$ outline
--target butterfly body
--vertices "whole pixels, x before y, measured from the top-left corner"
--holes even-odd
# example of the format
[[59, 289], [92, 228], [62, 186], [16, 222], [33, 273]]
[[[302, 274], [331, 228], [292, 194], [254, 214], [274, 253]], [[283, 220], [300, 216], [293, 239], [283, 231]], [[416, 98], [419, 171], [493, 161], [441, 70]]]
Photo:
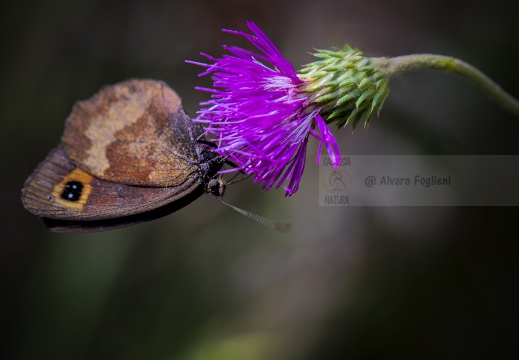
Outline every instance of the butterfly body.
[[22, 203], [32, 213], [41, 217], [50, 229], [57, 232], [87, 232], [108, 230], [154, 219], [168, 214], [185, 206], [203, 194], [222, 166], [223, 160], [206, 145], [198, 140], [204, 140], [203, 129], [186, 115], [181, 106], [181, 101], [177, 94], [163, 82], [151, 80], [131, 80], [104, 88], [90, 99], [77, 103], [67, 121], [61, 144], [51, 152], [28, 179], [22, 192]]

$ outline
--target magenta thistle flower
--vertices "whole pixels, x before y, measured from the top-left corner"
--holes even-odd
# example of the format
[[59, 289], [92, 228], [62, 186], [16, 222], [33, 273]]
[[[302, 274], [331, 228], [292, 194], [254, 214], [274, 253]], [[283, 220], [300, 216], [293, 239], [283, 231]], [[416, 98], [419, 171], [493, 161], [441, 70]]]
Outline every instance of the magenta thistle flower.
[[368, 58], [359, 50], [345, 45], [342, 49], [318, 50], [314, 55], [318, 60], [306, 65], [297, 73], [267, 36], [253, 22], [247, 22], [252, 34], [239, 31], [223, 30], [243, 36], [258, 49], [259, 53], [236, 47], [223, 46], [230, 54], [218, 59], [202, 53], [212, 64], [189, 62], [208, 68], [199, 76], [211, 74], [214, 80], [214, 88], [197, 88], [211, 93], [211, 100], [200, 104], [204, 107], [195, 121], [203, 123], [207, 133], [213, 135], [218, 147], [214, 151], [238, 165], [232, 171], [240, 170], [255, 177], [254, 182], [263, 182], [263, 187], [268, 190], [274, 185], [278, 188], [287, 180], [286, 195], [290, 196], [298, 190], [305, 164], [305, 158], [309, 137], [315, 137], [319, 142], [317, 162], [319, 162], [323, 144], [327, 150], [332, 164], [337, 168], [340, 162], [339, 148], [327, 124], [334, 123], [340, 128], [350, 124], [353, 129], [364, 119], [365, 127], [374, 115], [379, 113], [389, 93], [389, 78], [403, 72], [422, 69], [450, 71], [467, 78], [483, 88], [498, 103], [515, 114], [519, 114], [519, 102], [498, 87], [492, 80], [470, 65], [454, 58], [428, 54], [403, 56], [392, 58]]
[[320, 113], [324, 106], [312, 100], [312, 93], [305, 90], [306, 81], [299, 77], [291, 64], [286, 60], [268, 37], [252, 22], [246, 23], [253, 34], [237, 31], [223, 30], [230, 33], [241, 35], [248, 39], [261, 53], [257, 53], [237, 47], [222, 46], [231, 54], [218, 59], [206, 54], [201, 54], [215, 63], [209, 64], [188, 61], [208, 68], [200, 76], [212, 74], [214, 81], [214, 88], [196, 88], [213, 94], [211, 100], [201, 103], [204, 108], [199, 111], [199, 116], [195, 121], [203, 123], [207, 133], [214, 136], [213, 140], [217, 145], [215, 151], [239, 166], [226, 171], [241, 170], [247, 174], [254, 175], [254, 182], [263, 183], [263, 188], [269, 190], [274, 184], [278, 188], [287, 180], [289, 185], [284, 187], [287, 196], [294, 194], [298, 189], [305, 165], [305, 159], [308, 140], [311, 135], [319, 141], [317, 162], [320, 161], [321, 147], [325, 146], [334, 166], [338, 167], [340, 160], [339, 149], [335, 139]]

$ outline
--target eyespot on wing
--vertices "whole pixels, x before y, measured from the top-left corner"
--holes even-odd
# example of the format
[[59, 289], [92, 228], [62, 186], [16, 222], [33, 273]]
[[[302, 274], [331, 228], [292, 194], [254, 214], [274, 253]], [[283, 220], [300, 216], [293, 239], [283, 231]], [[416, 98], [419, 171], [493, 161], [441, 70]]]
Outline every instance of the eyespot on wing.
[[[67, 157], [62, 147], [58, 147], [52, 151], [28, 179], [22, 192], [22, 201], [27, 210], [40, 217], [59, 220], [74, 220], [87, 221], [118, 218], [147, 212], [173, 202], [195, 192], [199, 197], [203, 192], [202, 181], [194, 174], [186, 179], [183, 184], [172, 187], [141, 187], [109, 182], [95, 177], [78, 168], [72, 160]], [[67, 199], [69, 192], [73, 194], [72, 199]], [[81, 185], [79, 190], [77, 184]]]

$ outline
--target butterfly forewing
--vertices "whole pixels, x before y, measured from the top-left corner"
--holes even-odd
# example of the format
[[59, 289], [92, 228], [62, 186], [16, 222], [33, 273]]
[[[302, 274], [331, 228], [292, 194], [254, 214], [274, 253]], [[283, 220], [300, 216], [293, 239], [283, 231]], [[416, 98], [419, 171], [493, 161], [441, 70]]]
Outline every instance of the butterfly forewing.
[[[142, 187], [110, 182], [94, 177], [80, 169], [67, 157], [62, 147], [58, 147], [52, 151], [47, 158], [36, 170], [26, 183], [22, 198], [25, 207], [34, 214], [46, 218], [68, 220], [79, 220], [86, 221], [121, 217], [146, 212], [172, 202], [194, 191], [201, 186], [197, 175], [188, 176], [185, 182], [178, 186], [172, 187]], [[199, 189], [198, 195], [203, 194], [203, 189]]]

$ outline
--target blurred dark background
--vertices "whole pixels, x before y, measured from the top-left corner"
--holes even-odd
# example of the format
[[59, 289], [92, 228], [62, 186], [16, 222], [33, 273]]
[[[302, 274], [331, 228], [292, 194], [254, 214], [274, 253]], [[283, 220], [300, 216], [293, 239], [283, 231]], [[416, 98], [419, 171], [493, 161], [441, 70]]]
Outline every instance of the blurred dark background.
[[[519, 254], [519, 209], [510, 207], [318, 207], [318, 168], [315, 162], [316, 142], [310, 143], [306, 171], [298, 194], [287, 199], [282, 191], [264, 192], [250, 181], [234, 185], [225, 193], [228, 203], [280, 221], [294, 222], [291, 235], [277, 234], [228, 209], [211, 196], [204, 196], [178, 213], [156, 221], [103, 234], [61, 235], [48, 232], [40, 221], [22, 208], [19, 195], [25, 179], [60, 139], [63, 124], [75, 101], [91, 97], [100, 87], [130, 78], [163, 79], [181, 94], [186, 111], [193, 116], [207, 95], [194, 90], [195, 85], [209, 85], [209, 79], [196, 77], [201, 69], [183, 62], [187, 59], [201, 60], [200, 51], [220, 56], [222, 44], [246, 45], [242, 39], [219, 31], [223, 28], [246, 30], [245, 20], [255, 21], [296, 67], [311, 61], [313, 49], [351, 44], [371, 56], [391, 56], [428, 52], [459, 57], [478, 67], [519, 98], [519, 33], [517, 26], [518, 3], [510, 1], [313, 1], [172, 1], [70, 1], [54, 0], [25, 2], [7, 0], [0, 3], [2, 47], [0, 86], [2, 176], [0, 196], [1, 359], [342, 359], [408, 359], [513, 358], [517, 350]], [[519, 120], [503, 111], [463, 79], [441, 73], [417, 72], [395, 78], [385, 108], [368, 129], [336, 131], [343, 154], [518, 154]]]

